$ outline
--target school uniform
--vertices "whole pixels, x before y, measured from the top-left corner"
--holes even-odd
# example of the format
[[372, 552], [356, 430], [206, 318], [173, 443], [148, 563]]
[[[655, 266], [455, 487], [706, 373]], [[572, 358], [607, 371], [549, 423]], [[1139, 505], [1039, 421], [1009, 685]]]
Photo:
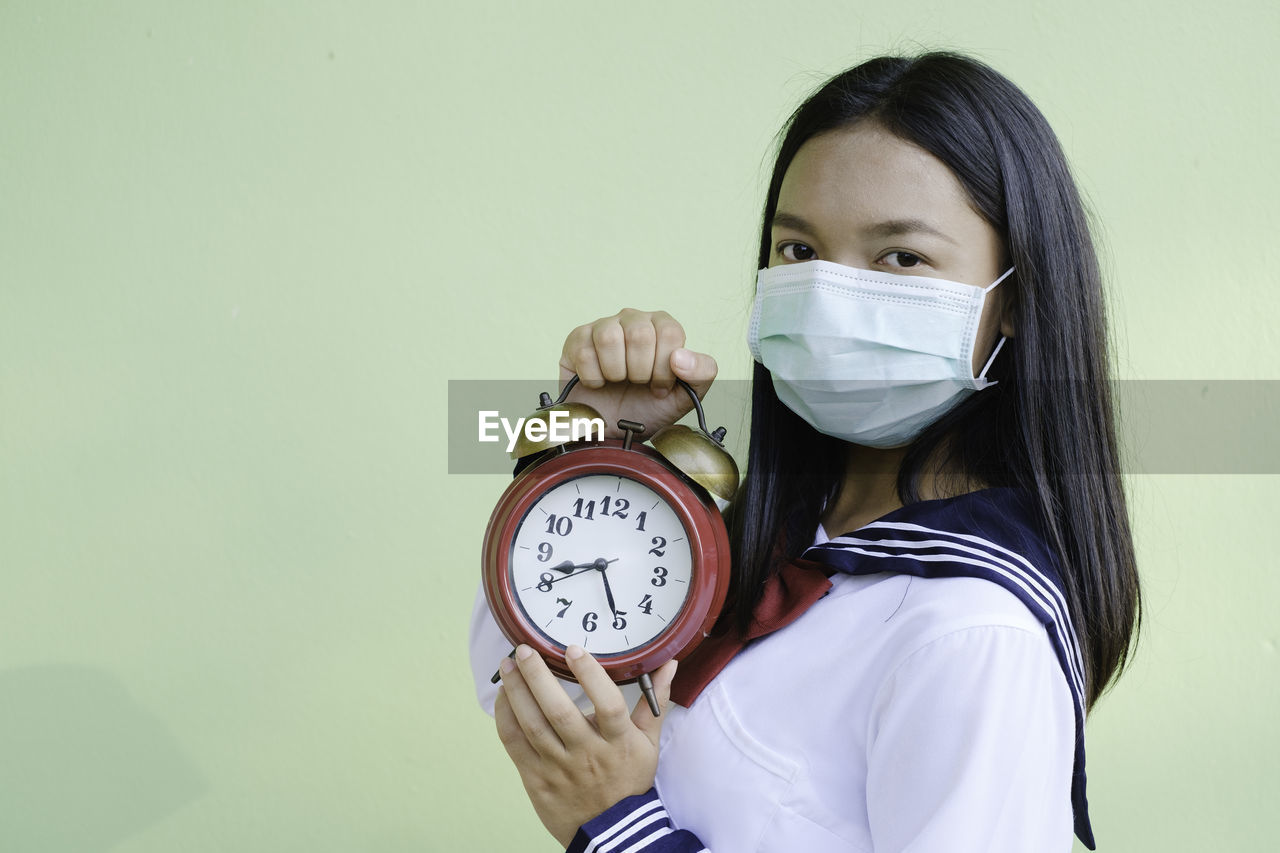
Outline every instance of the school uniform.
[[[1073, 830], [1092, 848], [1084, 787], [1083, 666], [1053, 561], [1028, 506], [1013, 489], [987, 489], [967, 495], [907, 506], [851, 533], [830, 540], [821, 529], [813, 546], [778, 578], [771, 593], [792, 599], [789, 613], [740, 648], [712, 639], [681, 664], [668, 717], [663, 726], [655, 788], [625, 800], [583, 825], [568, 853], [649, 853], [708, 850], [718, 853], [781, 853], [1070, 851]], [[488, 678], [508, 648], [480, 596], [472, 624], [472, 662], [481, 703], [491, 714], [495, 689]]]

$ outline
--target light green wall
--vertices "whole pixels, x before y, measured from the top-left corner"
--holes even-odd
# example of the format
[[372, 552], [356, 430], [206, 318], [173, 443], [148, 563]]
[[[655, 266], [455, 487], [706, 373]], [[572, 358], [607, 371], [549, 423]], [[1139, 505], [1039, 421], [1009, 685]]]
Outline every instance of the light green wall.
[[[447, 475], [443, 426], [446, 379], [550, 377], [567, 328], [626, 305], [672, 310], [731, 378], [747, 374], [743, 339], [762, 177], [772, 134], [799, 98], [826, 75], [886, 48], [956, 47], [985, 58], [1028, 90], [1058, 130], [1100, 221], [1116, 301], [1121, 376], [1135, 379], [1277, 377], [1279, 128], [1273, 59], [1280, 8], [1265, 0], [1196, 4], [1089, 2], [614, 2], [80, 3], [0, 1], [0, 848], [8, 852], [552, 850], [470, 688], [465, 639], [481, 532], [503, 478]], [[1132, 672], [1089, 722], [1089, 775], [1095, 827], [1105, 851], [1256, 850], [1277, 836], [1280, 689], [1273, 522], [1277, 477], [1146, 476], [1130, 480], [1148, 602], [1147, 634]]]

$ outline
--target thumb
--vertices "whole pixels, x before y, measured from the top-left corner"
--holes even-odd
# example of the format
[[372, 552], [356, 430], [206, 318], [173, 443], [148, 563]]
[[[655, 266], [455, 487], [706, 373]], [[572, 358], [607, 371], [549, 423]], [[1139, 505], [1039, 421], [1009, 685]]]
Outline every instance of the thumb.
[[672, 372], [678, 377], [689, 383], [698, 394], [699, 398], [703, 398], [718, 373], [717, 361], [710, 355], [683, 348], [679, 348], [672, 351], [669, 362]]
[[632, 722], [649, 737], [650, 741], [657, 746], [665, 715], [671, 704], [670, 699], [671, 685], [677, 669], [677, 661], [673, 659], [651, 674], [659, 706], [663, 711], [663, 717], [654, 717], [646, 700], [642, 697], [637, 703], [632, 713]]

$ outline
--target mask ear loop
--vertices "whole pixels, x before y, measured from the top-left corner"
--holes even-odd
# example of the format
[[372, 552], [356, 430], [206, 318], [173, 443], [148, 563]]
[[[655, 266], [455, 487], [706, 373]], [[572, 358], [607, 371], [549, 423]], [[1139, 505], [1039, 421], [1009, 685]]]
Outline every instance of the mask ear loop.
[[989, 292], [993, 289], [1010, 275], [1013, 273], [1015, 268], [1011, 266], [991, 284], [983, 290], [984, 294]]
[[[998, 381], [986, 381], [986, 375], [1007, 339], [1003, 334], [1001, 336], [991, 355], [976, 378], [987, 383], [984, 387], [989, 387], [998, 383]], [[984, 294], [988, 293], [1015, 271], [1012, 265], [998, 278], [990, 285], [983, 290]]]
[[1001, 335], [1000, 339], [994, 349], [991, 355], [983, 367], [976, 379], [986, 382], [985, 388], [998, 384], [998, 381], [986, 381], [986, 375], [1007, 339], [1005, 336]]

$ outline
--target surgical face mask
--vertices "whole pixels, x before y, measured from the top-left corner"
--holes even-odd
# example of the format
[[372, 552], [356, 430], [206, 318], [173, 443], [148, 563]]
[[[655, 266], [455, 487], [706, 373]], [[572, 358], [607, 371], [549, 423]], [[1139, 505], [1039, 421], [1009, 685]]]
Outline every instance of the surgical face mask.
[[817, 260], [760, 269], [748, 340], [753, 357], [770, 371], [778, 399], [820, 432], [861, 445], [883, 448], [904, 446], [969, 394], [993, 384], [985, 376], [1005, 340], [1002, 336], [978, 377], [972, 374], [972, 355], [986, 294], [1014, 271], [1012, 267], [986, 288], [946, 280], [857, 269]]

